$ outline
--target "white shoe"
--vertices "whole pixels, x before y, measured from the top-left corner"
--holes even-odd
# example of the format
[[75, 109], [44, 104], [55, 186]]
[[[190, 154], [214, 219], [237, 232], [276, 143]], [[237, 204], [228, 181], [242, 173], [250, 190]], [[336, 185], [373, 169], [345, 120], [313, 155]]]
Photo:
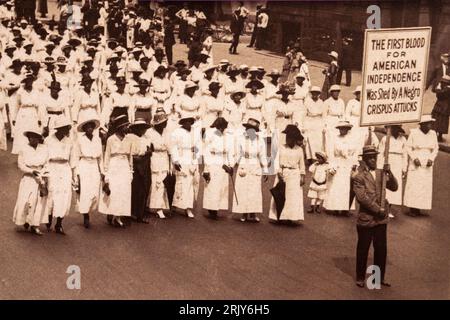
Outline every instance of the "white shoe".
[[388, 217], [392, 219], [396, 217], [392, 214], [390, 213], [389, 212]]
[[157, 212], [156, 212], [159, 218], [161, 219], [165, 219], [166, 217], [163, 212], [163, 210], [157, 210]]
[[187, 216], [190, 218], [194, 218], [194, 214], [193, 214], [191, 209], [187, 209]]

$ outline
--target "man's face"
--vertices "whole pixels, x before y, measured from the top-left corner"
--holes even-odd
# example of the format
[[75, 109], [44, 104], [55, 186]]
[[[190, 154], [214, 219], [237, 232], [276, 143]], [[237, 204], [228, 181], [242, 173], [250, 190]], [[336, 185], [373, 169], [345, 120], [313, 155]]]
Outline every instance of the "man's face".
[[373, 155], [368, 155], [363, 157], [364, 161], [370, 170], [375, 170], [377, 165], [377, 155], [375, 154]]

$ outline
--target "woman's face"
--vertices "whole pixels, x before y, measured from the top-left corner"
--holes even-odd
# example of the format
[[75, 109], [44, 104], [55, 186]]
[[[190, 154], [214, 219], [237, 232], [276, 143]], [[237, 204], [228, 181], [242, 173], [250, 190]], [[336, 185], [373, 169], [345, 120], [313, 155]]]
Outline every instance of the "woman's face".
[[254, 84], [251, 88], [251, 93], [253, 94], [257, 94], [258, 90], [258, 87], [255, 85]]
[[117, 86], [117, 90], [119, 93], [123, 93], [125, 88], [125, 83], [120, 83], [115, 86]]
[[340, 92], [338, 91], [333, 91], [332, 90], [331, 95], [334, 99], [338, 99]]
[[40, 143], [41, 139], [39, 136], [30, 134], [28, 137], [29, 145], [33, 147], [34, 148], [36, 148], [39, 143]]
[[55, 88], [51, 88], [50, 91], [52, 97], [58, 97], [59, 93], [59, 89]]
[[420, 130], [424, 133], [426, 134], [427, 133], [431, 130], [432, 122], [424, 122], [426, 123], [422, 123], [418, 126], [420, 126]]
[[343, 136], [347, 135], [350, 129], [346, 127], [342, 127], [337, 129], [339, 130], [341, 136]]
[[91, 136], [92, 136], [95, 129], [95, 124], [91, 122], [88, 123], [83, 126], [83, 129], [86, 134], [86, 135]]
[[355, 99], [358, 101], [360, 101], [361, 94], [362, 93], [358, 92], [356, 93], [355, 94]]
[[293, 148], [296, 144], [296, 140], [293, 138], [289, 136], [286, 136], [286, 143], [289, 147]]

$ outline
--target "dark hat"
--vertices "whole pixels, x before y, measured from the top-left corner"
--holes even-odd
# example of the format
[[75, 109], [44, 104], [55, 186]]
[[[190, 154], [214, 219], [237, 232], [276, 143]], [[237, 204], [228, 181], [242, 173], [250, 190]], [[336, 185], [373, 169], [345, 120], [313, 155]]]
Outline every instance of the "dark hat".
[[81, 85], [90, 84], [94, 82], [95, 80], [93, 79], [89, 76], [83, 76], [80, 82], [79, 80], [79, 82]]
[[164, 72], [167, 72], [168, 70], [165, 66], [161, 65], [154, 71], [154, 74], [155, 76], [160, 74]]
[[62, 90], [61, 87], [61, 86], [60, 82], [56, 81], [52, 81], [50, 84], [49, 88], [51, 89], [55, 89], [59, 91]]
[[368, 146], [364, 146], [363, 149], [363, 153], [359, 155], [363, 157], [365, 156], [374, 155], [380, 154], [379, 153], [375, 146], [370, 145]]
[[177, 60], [175, 64], [173, 65], [177, 67], [178, 66], [186, 66], [186, 64], [184, 60]]
[[156, 48], [154, 51], [154, 55], [163, 55], [164, 57], [165, 53], [164, 55], [164, 50], [161, 48]]
[[247, 129], [254, 129], [257, 133], [260, 129], [259, 130], [260, 125], [260, 121], [257, 120], [253, 118], [249, 118], [247, 121], [247, 123], [244, 123], [243, 126]]
[[389, 125], [385, 126], [386, 130], [389, 126], [391, 129], [392, 130], [393, 129], [397, 130], [402, 133], [405, 133], [405, 131], [402, 127], [401, 125]]
[[264, 85], [261, 81], [257, 80], [253, 80], [249, 82], [245, 87], [249, 89], [251, 89], [253, 86], [257, 86], [257, 89], [260, 89], [264, 88]]
[[241, 73], [241, 70], [237, 68], [234, 66], [232, 67], [230, 67], [226, 73], [229, 76], [235, 76]]
[[225, 118], [221, 117], [218, 117], [213, 123], [210, 127], [213, 128], [218, 128], [222, 127], [223, 128], [227, 128], [228, 124], [228, 122]]
[[120, 76], [116, 78], [115, 81], [116, 85], [119, 84], [125, 84], [129, 83], [127, 82], [125, 77], [124, 76]]
[[281, 84], [279, 87], [278, 91], [275, 93], [278, 94], [287, 93], [291, 95], [291, 94], [295, 94], [294, 93], [292, 89], [289, 85], [285, 84]]
[[79, 46], [82, 42], [79, 39], [75, 38], [71, 38], [73, 39], [69, 39], [67, 43], [72, 46], [75, 47]]
[[12, 61], [12, 65], [11, 63], [10, 68], [13, 68], [17, 66], [22, 66], [23, 64], [21, 60], [19, 59], [15, 59]]
[[143, 87], [141, 86], [149, 87], [150, 85], [149, 81], [145, 79], [139, 79], [138, 84], [133, 86], [136, 87]]
[[147, 60], [145, 61], [150, 61], [151, 60], [147, 55], [146, 57], [145, 55], [141, 57], [140, 60], [140, 61]]
[[286, 126], [286, 128], [281, 132], [285, 134], [286, 134], [287, 137], [292, 138], [298, 141], [302, 141], [304, 139], [300, 131], [297, 126], [290, 124]]
[[54, 64], [56, 62], [54, 58], [52, 57], [46, 57], [44, 60], [44, 64]]
[[223, 86], [217, 81], [213, 81], [211, 82], [210, 83], [208, 87], [210, 91], [212, 89], [215, 88], [220, 88]]
[[36, 78], [32, 73], [28, 73], [24, 76], [26, 77], [20, 82], [23, 83], [30, 80], [31, 81], [35, 81], [36, 79]]

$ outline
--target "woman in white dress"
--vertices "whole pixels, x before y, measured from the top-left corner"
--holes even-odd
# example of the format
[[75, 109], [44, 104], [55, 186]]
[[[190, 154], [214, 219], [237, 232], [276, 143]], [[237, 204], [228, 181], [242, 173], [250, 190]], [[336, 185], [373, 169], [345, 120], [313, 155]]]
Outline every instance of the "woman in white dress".
[[256, 215], [263, 213], [262, 188], [261, 176], [264, 175], [263, 181], [267, 183], [268, 176], [263, 174], [267, 172], [268, 163], [267, 162], [265, 142], [258, 134], [260, 123], [257, 119], [251, 118], [243, 125], [246, 129], [242, 136], [238, 137], [236, 142], [237, 172], [235, 180], [235, 185], [236, 195], [233, 199], [233, 207], [232, 211], [242, 215], [239, 221], [244, 222], [248, 221], [259, 222], [260, 218]]
[[258, 91], [264, 88], [264, 84], [258, 80], [252, 80], [244, 87], [250, 90], [249, 94], [247, 94], [245, 102], [246, 102], [246, 106], [243, 121], [246, 122], [250, 117], [261, 122], [262, 120], [262, 112], [265, 102], [265, 98], [263, 94]]
[[4, 93], [0, 91], [0, 100], [1, 98], [0, 105], [0, 150], [7, 150], [7, 139], [6, 126], [8, 122], [7, 112], [6, 107], [6, 97]]
[[17, 91], [17, 109], [14, 108], [10, 110], [12, 123], [14, 132], [14, 139], [12, 153], [17, 155], [20, 150], [21, 146], [26, 144], [26, 138], [23, 134], [28, 128], [37, 126], [41, 127], [44, 120], [44, 114], [43, 105], [39, 104], [41, 96], [40, 92], [32, 87], [35, 80], [35, 77], [31, 74], [27, 74], [24, 80], [23, 79], [24, 86]]
[[95, 130], [100, 126], [100, 121], [94, 118], [83, 121], [78, 125], [77, 129], [80, 135], [75, 143], [74, 158], [76, 165], [75, 173], [78, 197], [78, 211], [83, 217], [85, 228], [90, 228], [90, 213], [98, 209], [100, 195], [102, 175], [104, 177], [102, 144], [99, 136], [95, 134]]
[[233, 174], [232, 136], [225, 133], [228, 123], [223, 117], [218, 117], [206, 132], [205, 136], [203, 152], [205, 167], [203, 173], [203, 177], [205, 181], [203, 204], [203, 208], [209, 211], [209, 217], [213, 219], [217, 218], [218, 210], [228, 210], [229, 182], [229, 175]]
[[324, 101], [324, 114], [325, 122], [327, 130], [328, 138], [332, 139], [335, 136], [339, 133], [336, 127], [339, 121], [344, 120], [345, 114], [345, 104], [343, 99], [339, 98], [340, 90], [341, 90], [339, 85], [332, 85], [330, 88], [330, 97]]
[[47, 230], [50, 231], [53, 217], [58, 218], [55, 227], [55, 232], [64, 235], [65, 233], [62, 226], [62, 221], [70, 212], [72, 196], [73, 145], [70, 137], [71, 121], [62, 115], [55, 120], [54, 127], [55, 133], [50, 135], [46, 138], [45, 143], [48, 149], [48, 163], [49, 179], [48, 188], [49, 192], [47, 204], [47, 211], [49, 219], [47, 225]]
[[168, 121], [168, 117], [163, 108], [158, 108], [153, 116], [152, 127], [146, 132], [146, 137], [150, 143], [151, 155], [151, 183], [149, 201], [148, 206], [150, 210], [155, 210], [160, 219], [165, 219], [164, 210], [169, 210], [170, 208], [167, 190], [164, 181], [171, 173], [171, 167], [169, 151], [169, 146], [170, 144], [168, 132], [166, 129]]
[[[402, 181], [402, 177], [406, 175], [408, 159], [405, 146], [406, 144], [406, 138], [402, 135], [405, 133], [400, 125], [391, 125], [391, 137], [389, 143], [389, 162], [391, 171], [396, 179], [400, 182]], [[386, 191], [386, 197], [390, 205], [395, 205], [402, 206], [403, 184], [398, 182], [398, 188], [395, 192], [388, 189]], [[381, 140], [381, 141], [378, 147], [379, 154], [377, 160], [377, 167], [382, 169], [385, 161], [384, 157], [386, 142], [386, 135]], [[395, 217], [390, 209], [389, 218]]]
[[411, 216], [426, 215], [422, 210], [432, 210], [433, 182], [433, 173], [434, 161], [438, 153], [439, 147], [437, 139], [437, 135], [435, 131], [431, 129], [432, 124], [435, 120], [429, 115], [423, 115], [419, 124], [420, 128], [412, 129], [406, 143], [406, 149], [408, 156], [408, 167], [404, 198], [404, 205], [410, 209], [409, 213]]
[[325, 107], [324, 106], [324, 102], [320, 99], [321, 89], [317, 86], [312, 86], [311, 89], [311, 97], [307, 97], [304, 104], [306, 113], [305, 116], [304, 126], [305, 134], [307, 139], [306, 144], [306, 158], [312, 160], [316, 160], [316, 152], [324, 152], [325, 138], [325, 131], [324, 133], [325, 125], [324, 118], [323, 116]]
[[48, 172], [46, 172], [48, 154], [47, 147], [42, 143], [43, 139], [41, 129], [37, 127], [23, 132], [28, 139], [28, 144], [24, 145], [19, 153], [18, 160], [18, 168], [22, 171], [23, 175], [20, 182], [17, 200], [14, 210], [13, 221], [17, 226], [23, 226], [27, 230], [31, 225], [31, 232], [38, 235], [43, 235], [38, 226], [45, 221], [45, 209], [48, 191], [47, 188], [47, 178]]
[[105, 184], [103, 189], [108, 196], [106, 200], [106, 208], [101, 207], [101, 213], [108, 215], [108, 222], [112, 225], [120, 227], [126, 226], [120, 217], [131, 217], [131, 192], [133, 173], [132, 175], [133, 165], [131, 154], [132, 141], [127, 135], [129, 123], [126, 115], [121, 115], [115, 119], [114, 126], [115, 130], [114, 134], [109, 137], [107, 141], [104, 157]]
[[171, 135], [171, 155], [176, 178], [173, 206], [184, 211], [189, 218], [194, 218], [193, 210], [195, 202], [197, 198], [200, 175], [199, 174], [198, 161], [200, 156], [201, 140], [201, 132], [200, 128], [194, 126], [195, 120], [190, 114], [183, 115], [179, 121], [180, 127], [175, 129]]
[[327, 213], [332, 213], [336, 215], [344, 215], [349, 216], [350, 202], [350, 190], [351, 174], [352, 170], [356, 170], [358, 163], [358, 149], [349, 132], [353, 126], [347, 121], [340, 121], [336, 126], [340, 133], [339, 135], [334, 137], [328, 144], [327, 149], [330, 166], [330, 171], [331, 176], [327, 181], [327, 192], [323, 207], [327, 210]]
[[281, 144], [278, 151], [276, 164], [277, 174], [275, 181], [275, 186], [281, 180], [286, 183], [285, 204], [279, 216], [277, 213], [275, 202], [272, 198], [270, 209], [269, 219], [273, 221], [283, 221], [298, 222], [304, 220], [303, 191], [303, 186], [305, 182], [305, 170], [304, 154], [301, 145], [303, 141], [303, 137], [300, 131], [296, 126], [291, 124], [286, 126], [285, 130], [281, 132], [286, 133], [286, 144]]

